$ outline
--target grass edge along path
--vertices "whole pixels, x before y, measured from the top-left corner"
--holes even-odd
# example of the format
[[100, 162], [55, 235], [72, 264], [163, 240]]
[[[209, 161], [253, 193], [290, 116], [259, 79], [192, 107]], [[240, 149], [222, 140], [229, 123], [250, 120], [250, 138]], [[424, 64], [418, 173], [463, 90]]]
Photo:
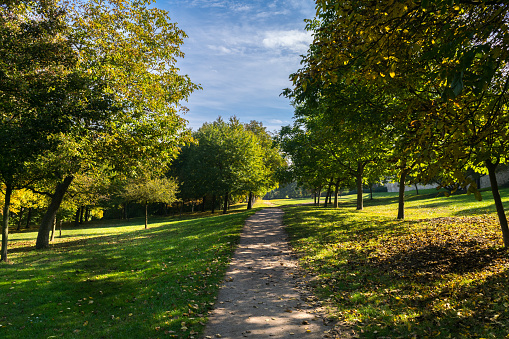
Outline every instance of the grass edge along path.
[[[153, 220], [148, 230], [143, 230], [142, 221], [131, 221], [129, 231], [108, 235], [86, 237], [88, 229], [92, 234], [96, 229], [89, 225], [80, 231], [81, 236], [70, 237], [59, 241], [48, 250], [34, 251], [30, 234], [25, 234], [10, 243], [10, 254], [14, 264], [0, 266], [0, 338], [158, 338], [162, 337], [195, 338], [202, 331], [212, 305], [245, 221], [259, 208], [249, 211], [184, 220], [162, 219]], [[120, 230], [123, 224], [116, 222]]]
[[[372, 201], [366, 200], [364, 211], [355, 211], [355, 200], [345, 198], [338, 209], [308, 206], [284, 206], [286, 228], [290, 235], [290, 243], [299, 256], [300, 265], [312, 276], [315, 294], [327, 303], [339, 321], [352, 326], [360, 338], [509, 338], [509, 252], [504, 249], [497, 217], [487, 191], [484, 202], [477, 202], [470, 196], [439, 197], [435, 194], [408, 197], [406, 206], [411, 217], [404, 221], [396, 220], [397, 202], [390, 194]], [[504, 192], [506, 206], [509, 193], [507, 188]]]

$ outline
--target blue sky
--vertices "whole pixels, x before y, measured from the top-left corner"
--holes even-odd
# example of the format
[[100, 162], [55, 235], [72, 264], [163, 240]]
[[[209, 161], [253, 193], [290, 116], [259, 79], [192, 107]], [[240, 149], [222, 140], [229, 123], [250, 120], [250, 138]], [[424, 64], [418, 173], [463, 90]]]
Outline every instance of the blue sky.
[[305, 24], [303, 20], [313, 18], [315, 12], [313, 0], [255, 0], [247, 1], [225, 0], [158, 0], [155, 5], [168, 11], [172, 20], [189, 35], [181, 49], [186, 53], [185, 59], [179, 59], [177, 65], [183, 74], [188, 74], [193, 82], [200, 84], [204, 89], [192, 94], [188, 103], [183, 103], [191, 110], [184, 116], [189, 122], [189, 127], [196, 131], [204, 122], [210, 122], [221, 116], [226, 119], [235, 114], [243, 123], [253, 120], [261, 121], [269, 131], [279, 130], [281, 126], [290, 124], [293, 114], [293, 108], [288, 100], [280, 95], [284, 88], [292, 86], [288, 76], [300, 68], [301, 55], [306, 53], [308, 45], [313, 41], [310, 33], [305, 31]]

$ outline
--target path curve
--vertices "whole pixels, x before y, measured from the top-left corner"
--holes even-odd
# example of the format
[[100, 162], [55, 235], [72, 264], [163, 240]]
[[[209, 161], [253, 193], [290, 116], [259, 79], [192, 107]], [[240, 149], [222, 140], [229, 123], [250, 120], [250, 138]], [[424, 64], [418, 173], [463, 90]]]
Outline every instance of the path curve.
[[287, 236], [282, 224], [283, 211], [278, 208], [269, 208], [260, 211], [247, 219], [240, 241], [226, 275], [225, 281], [221, 287], [214, 309], [209, 313], [209, 320], [204, 333], [204, 338], [226, 338], [235, 339], [247, 337], [258, 338], [296, 338], [317, 339], [330, 337], [327, 333], [331, 328], [325, 325], [323, 319], [311, 301], [314, 298], [302, 294], [302, 290], [297, 288], [299, 283], [297, 265], [297, 260], [292, 254], [288, 244]]

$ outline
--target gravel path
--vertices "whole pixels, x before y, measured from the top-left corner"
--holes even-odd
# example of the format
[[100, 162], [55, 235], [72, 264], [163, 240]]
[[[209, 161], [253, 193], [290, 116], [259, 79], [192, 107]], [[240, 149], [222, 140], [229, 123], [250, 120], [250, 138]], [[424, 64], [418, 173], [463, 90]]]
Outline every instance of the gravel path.
[[304, 289], [298, 287], [304, 284], [298, 273], [296, 258], [292, 256], [282, 224], [282, 209], [270, 208], [258, 212], [247, 220], [239, 243], [219, 294], [214, 310], [209, 313], [209, 321], [205, 330], [205, 338], [228, 338], [235, 339], [247, 337], [256, 338], [303, 338], [314, 339], [331, 337], [327, 332], [332, 328], [325, 325], [313, 297]]

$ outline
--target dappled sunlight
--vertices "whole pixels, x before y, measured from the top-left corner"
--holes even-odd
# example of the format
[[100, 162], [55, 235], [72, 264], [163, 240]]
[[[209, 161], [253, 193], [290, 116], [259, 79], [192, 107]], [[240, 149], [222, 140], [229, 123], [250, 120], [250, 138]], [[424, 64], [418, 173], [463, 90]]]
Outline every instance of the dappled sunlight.
[[341, 319], [362, 329], [367, 336], [404, 337], [420, 336], [427, 337], [468, 337], [472, 328], [483, 329], [484, 333], [504, 333], [508, 320], [507, 307], [509, 300], [505, 281], [509, 278], [509, 256], [503, 245], [498, 219], [495, 213], [476, 215], [470, 214], [493, 204], [483, 201], [471, 201], [471, 196], [434, 197], [429, 196], [408, 199], [406, 204], [409, 218], [403, 221], [390, 216], [387, 211], [397, 211], [397, 203], [391, 196], [385, 200], [380, 197], [376, 204], [369, 205], [362, 211], [354, 211], [355, 205], [345, 205], [336, 210], [312, 207], [285, 207], [285, 221], [290, 232], [293, 246], [302, 254], [301, 266], [318, 276], [315, 287], [321, 298], [330, 300], [337, 308], [336, 315]]

